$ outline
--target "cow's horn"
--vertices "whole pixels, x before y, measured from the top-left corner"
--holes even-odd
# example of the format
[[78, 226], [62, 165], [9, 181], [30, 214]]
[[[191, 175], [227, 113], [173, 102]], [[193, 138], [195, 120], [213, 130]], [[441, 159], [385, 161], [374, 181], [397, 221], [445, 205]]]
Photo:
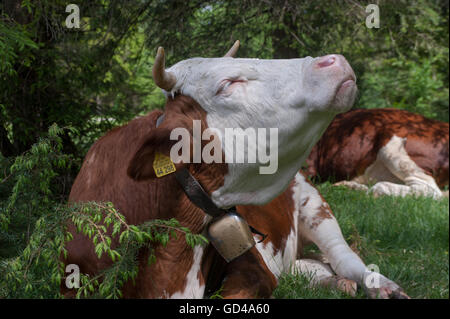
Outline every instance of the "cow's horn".
[[239, 40], [236, 40], [232, 47], [229, 50], [224, 56], [225, 57], [234, 57], [234, 56], [239, 48], [240, 42]]
[[157, 86], [167, 91], [171, 91], [176, 83], [176, 78], [174, 74], [170, 72], [165, 71], [165, 55], [163, 47], [159, 47], [157, 53], [154, 63], [152, 71], [154, 80]]

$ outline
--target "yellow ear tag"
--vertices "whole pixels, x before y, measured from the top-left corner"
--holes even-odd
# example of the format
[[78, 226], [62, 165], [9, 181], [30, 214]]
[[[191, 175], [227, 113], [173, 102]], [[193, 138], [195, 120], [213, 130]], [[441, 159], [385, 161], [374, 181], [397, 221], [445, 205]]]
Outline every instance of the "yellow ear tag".
[[174, 164], [170, 158], [170, 157], [164, 155], [156, 151], [153, 166], [155, 173], [158, 178], [172, 173], [176, 171], [175, 165]]

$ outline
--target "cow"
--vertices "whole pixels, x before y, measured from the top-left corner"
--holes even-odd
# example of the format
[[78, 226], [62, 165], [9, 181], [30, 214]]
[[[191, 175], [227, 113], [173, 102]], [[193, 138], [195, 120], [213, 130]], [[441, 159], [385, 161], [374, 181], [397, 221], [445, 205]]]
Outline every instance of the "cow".
[[[122, 292], [124, 298], [203, 298], [207, 293], [205, 287], [210, 278], [224, 288], [220, 291], [224, 298], [267, 298], [271, 296], [280, 275], [286, 271], [307, 271], [318, 267], [310, 261], [296, 261], [301, 254], [303, 243], [309, 241], [317, 244], [333, 268], [322, 266], [318, 281], [336, 282], [339, 287], [343, 280], [363, 286], [370, 296], [389, 297], [407, 297], [399, 286], [382, 275], [376, 288], [367, 284], [366, 279], [372, 274], [357, 255], [349, 248], [329, 207], [317, 191], [299, 171], [301, 164], [335, 115], [348, 109], [353, 104], [357, 90], [355, 74], [343, 56], [331, 55], [315, 58], [268, 60], [233, 58], [239, 44], [238, 41], [223, 58], [194, 58], [181, 61], [166, 70], [163, 47], [158, 49], [153, 68], [153, 79], [168, 97], [163, 111], [155, 110], [107, 133], [90, 148], [72, 187], [69, 202], [110, 201], [125, 216], [128, 223], [138, 225], [148, 220], [174, 218], [194, 233], [202, 233], [212, 219], [188, 197], [174, 173], [159, 177], [153, 165], [158, 153], [170, 158], [171, 148], [180, 141], [171, 139], [171, 131], [181, 128], [193, 135], [195, 121], [200, 121], [202, 132], [209, 128], [215, 132], [210, 139], [220, 141], [226, 128], [278, 128], [278, 168], [274, 174], [259, 174], [259, 163], [211, 162], [195, 162], [191, 155], [186, 161], [171, 161], [176, 172], [187, 171], [202, 186], [210, 201], [218, 209], [235, 208], [249, 224], [261, 232], [254, 235], [259, 243], [227, 264], [212, 245], [190, 247], [181, 234], [164, 245], [152, 245], [157, 261], [148, 265], [149, 250], [143, 248], [139, 255], [139, 270], [135, 279], [124, 284]], [[113, 264], [108, 256], [97, 257], [90, 239], [77, 232], [74, 225], [68, 224], [74, 238], [67, 243], [64, 263], [78, 265], [82, 273], [93, 275]], [[62, 293], [67, 297], [74, 297], [74, 290], [62, 286]], [[205, 141], [194, 141], [187, 145], [193, 149], [199, 145], [205, 148]], [[226, 158], [228, 149], [220, 142], [222, 159]], [[261, 234], [268, 235], [261, 243]]]
[[435, 120], [429, 119], [421, 115], [398, 109], [386, 108], [382, 109], [356, 109], [337, 115], [312, 150], [306, 162], [306, 173], [311, 177], [319, 177], [323, 179], [335, 179], [336, 184], [367, 191], [375, 196], [386, 195], [420, 195], [429, 196], [437, 199], [443, 196], [441, 188], [448, 184], [449, 164], [449, 124]]

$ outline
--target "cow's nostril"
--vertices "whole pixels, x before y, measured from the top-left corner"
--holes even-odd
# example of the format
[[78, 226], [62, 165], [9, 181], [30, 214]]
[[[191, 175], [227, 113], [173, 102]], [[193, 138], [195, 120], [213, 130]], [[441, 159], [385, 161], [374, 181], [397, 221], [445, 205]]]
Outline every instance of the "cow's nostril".
[[320, 68], [327, 67], [333, 64], [334, 64], [335, 60], [336, 60], [335, 56], [325, 56], [319, 61], [318, 65]]

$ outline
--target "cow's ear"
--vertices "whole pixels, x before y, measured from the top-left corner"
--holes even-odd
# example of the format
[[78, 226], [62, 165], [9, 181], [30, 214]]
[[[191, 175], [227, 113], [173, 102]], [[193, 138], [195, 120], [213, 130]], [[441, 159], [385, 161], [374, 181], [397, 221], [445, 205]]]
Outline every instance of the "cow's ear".
[[[157, 177], [155, 170], [154, 164], [156, 156], [163, 157], [163, 165], [170, 157], [171, 147], [180, 141], [170, 139], [172, 129], [160, 127], [153, 130], [142, 145], [135, 154], [131, 160], [126, 173], [134, 180], [139, 181]], [[186, 166], [188, 163], [181, 162], [173, 164], [176, 170], [178, 170]], [[166, 164], [163, 175], [170, 171]], [[190, 144], [190, 141], [186, 142]]]

